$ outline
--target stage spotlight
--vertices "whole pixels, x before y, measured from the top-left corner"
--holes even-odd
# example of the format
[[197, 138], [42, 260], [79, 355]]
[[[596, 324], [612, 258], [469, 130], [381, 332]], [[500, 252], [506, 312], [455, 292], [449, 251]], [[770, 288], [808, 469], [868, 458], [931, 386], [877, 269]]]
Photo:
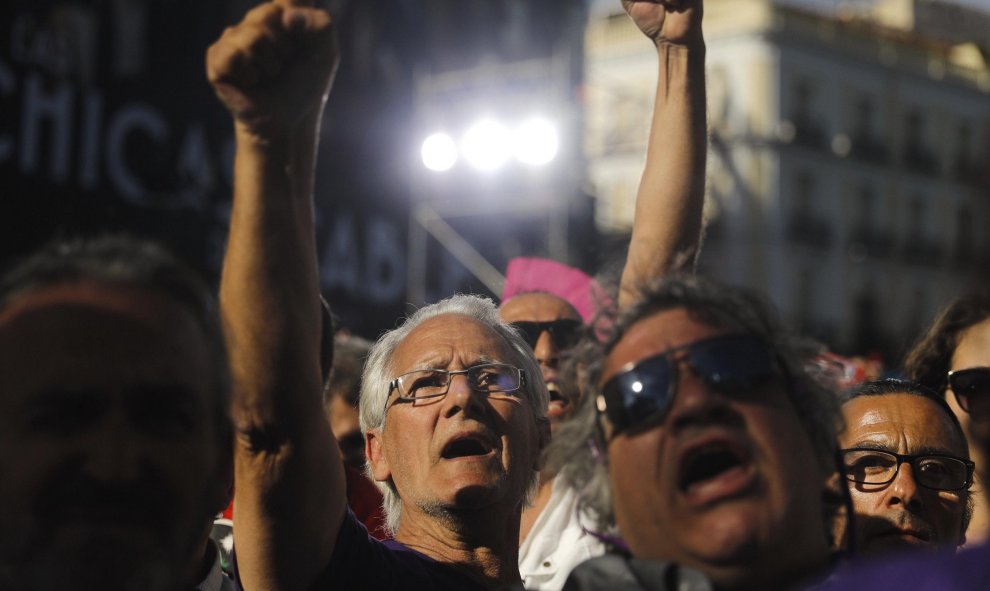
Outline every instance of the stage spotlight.
[[422, 161], [425, 167], [432, 171], [441, 172], [451, 169], [457, 161], [458, 156], [456, 144], [450, 136], [444, 133], [435, 133], [426, 138], [423, 142], [421, 150]]
[[534, 117], [521, 124], [514, 132], [513, 151], [517, 160], [528, 165], [538, 166], [547, 164], [555, 158], [559, 149], [559, 139], [556, 129], [552, 123], [546, 119]]
[[473, 125], [465, 134], [461, 146], [465, 159], [476, 169], [484, 171], [493, 171], [501, 167], [508, 159], [510, 155], [511, 136], [505, 126], [491, 119], [485, 119]]

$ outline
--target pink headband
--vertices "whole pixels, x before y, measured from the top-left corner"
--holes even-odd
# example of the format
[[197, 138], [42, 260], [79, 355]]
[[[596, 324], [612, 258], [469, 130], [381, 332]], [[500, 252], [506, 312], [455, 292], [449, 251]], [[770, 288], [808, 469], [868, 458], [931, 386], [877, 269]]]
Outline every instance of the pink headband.
[[508, 265], [505, 284], [502, 295], [502, 302], [506, 301], [516, 295], [533, 292], [545, 292], [564, 299], [576, 309], [586, 324], [591, 322], [600, 308], [607, 305], [611, 300], [599, 283], [580, 270], [552, 260], [540, 258], [517, 257], [511, 260]]

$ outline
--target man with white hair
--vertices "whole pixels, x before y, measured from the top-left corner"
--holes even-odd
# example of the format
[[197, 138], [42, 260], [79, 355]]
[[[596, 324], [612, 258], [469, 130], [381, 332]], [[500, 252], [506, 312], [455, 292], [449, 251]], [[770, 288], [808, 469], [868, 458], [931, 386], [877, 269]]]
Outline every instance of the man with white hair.
[[384, 336], [372, 350], [362, 386], [361, 411], [371, 475], [382, 484], [395, 541], [381, 543], [370, 538], [346, 508], [343, 464], [321, 409], [320, 310], [312, 208], [312, 173], [319, 121], [337, 61], [330, 15], [304, 1], [276, 0], [253, 8], [239, 25], [228, 29], [207, 54], [207, 71], [217, 93], [234, 117], [237, 144], [234, 207], [220, 293], [235, 386], [232, 412], [237, 432], [235, 451], [237, 494], [234, 531], [240, 582], [244, 589], [486, 589], [518, 582], [517, 549], [521, 509], [537, 475], [541, 452], [550, 436], [546, 420], [547, 393], [528, 347], [500, 318], [494, 303], [471, 296], [458, 296], [418, 311], [400, 328]]

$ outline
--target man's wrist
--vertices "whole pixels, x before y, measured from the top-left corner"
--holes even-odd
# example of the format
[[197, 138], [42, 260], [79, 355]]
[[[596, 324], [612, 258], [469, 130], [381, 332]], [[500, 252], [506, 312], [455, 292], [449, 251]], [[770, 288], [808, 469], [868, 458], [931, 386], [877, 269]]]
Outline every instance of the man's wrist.
[[655, 40], [655, 46], [659, 54], [667, 54], [676, 57], [682, 56], [685, 57], [704, 57], [706, 50], [706, 45], [703, 37], [699, 34], [698, 38], [689, 42], [683, 43], [674, 43], [662, 38]]
[[318, 136], [320, 120], [319, 115], [308, 116], [298, 123], [290, 127], [270, 127], [250, 125], [240, 121], [235, 121], [234, 127], [236, 140], [239, 148], [255, 150], [262, 152], [275, 153], [282, 152], [289, 153], [297, 151], [301, 146], [313, 144]]

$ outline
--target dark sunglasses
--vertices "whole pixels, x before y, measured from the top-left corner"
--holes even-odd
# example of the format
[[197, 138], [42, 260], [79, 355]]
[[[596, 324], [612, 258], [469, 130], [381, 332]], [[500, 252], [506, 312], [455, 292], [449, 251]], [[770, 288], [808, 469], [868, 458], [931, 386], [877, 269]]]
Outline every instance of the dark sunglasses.
[[541, 335], [545, 332], [549, 334], [556, 348], [562, 350], [572, 347], [580, 340], [584, 330], [584, 325], [582, 321], [574, 319], [560, 319], [546, 322], [521, 321], [509, 323], [517, 329], [524, 340], [531, 348], [535, 347]]
[[683, 363], [690, 367], [696, 376], [710, 387], [727, 394], [742, 391], [750, 391], [776, 374], [775, 358], [762, 339], [750, 334], [736, 334], [697, 341], [644, 359], [625, 368], [605, 383], [598, 398], [598, 407], [613, 426], [613, 436], [623, 431], [651, 424], [663, 417], [676, 392], [678, 380], [678, 366]]
[[949, 387], [953, 392], [960, 407], [974, 417], [983, 419], [990, 418], [990, 368], [977, 367], [948, 372], [948, 381]]

